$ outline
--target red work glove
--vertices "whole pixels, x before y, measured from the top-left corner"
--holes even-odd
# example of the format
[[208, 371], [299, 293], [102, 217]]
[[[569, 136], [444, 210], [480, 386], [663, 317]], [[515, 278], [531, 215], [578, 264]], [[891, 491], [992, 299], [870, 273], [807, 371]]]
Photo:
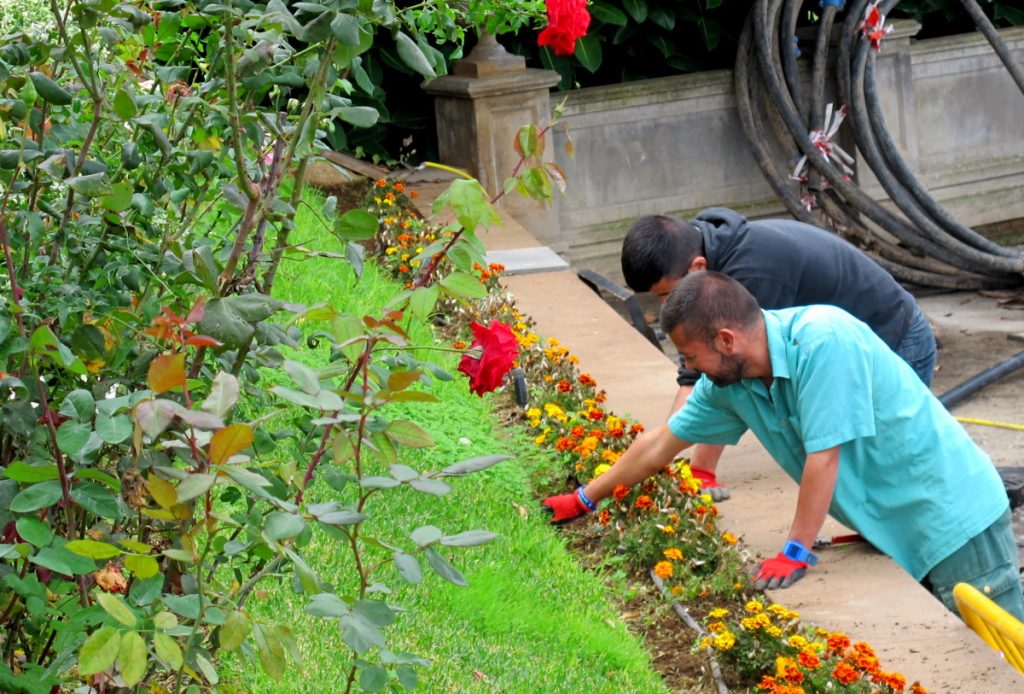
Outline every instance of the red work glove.
[[805, 575], [808, 565], [807, 563], [790, 559], [780, 552], [776, 557], [765, 560], [758, 566], [753, 575], [752, 587], [757, 590], [787, 588]]
[[718, 484], [716, 476], [714, 472], [694, 467], [691, 467], [691, 475], [700, 482], [702, 492], [709, 494], [716, 503], [730, 498], [731, 494], [729, 489]]
[[578, 497], [576, 492], [573, 493], [551, 496], [542, 501], [543, 510], [552, 515], [551, 524], [561, 525], [587, 513], [588, 509], [584, 506]]

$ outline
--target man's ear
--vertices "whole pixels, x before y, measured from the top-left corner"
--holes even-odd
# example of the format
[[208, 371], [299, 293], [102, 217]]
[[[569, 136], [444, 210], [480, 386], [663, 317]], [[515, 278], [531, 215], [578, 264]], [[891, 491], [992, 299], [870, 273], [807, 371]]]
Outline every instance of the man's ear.
[[732, 354], [736, 348], [736, 334], [733, 330], [725, 328], [720, 328], [714, 338], [714, 343], [717, 350], [724, 354]]
[[691, 272], [702, 271], [707, 269], [707, 262], [706, 257], [698, 255], [691, 261], [688, 267], [688, 273]]

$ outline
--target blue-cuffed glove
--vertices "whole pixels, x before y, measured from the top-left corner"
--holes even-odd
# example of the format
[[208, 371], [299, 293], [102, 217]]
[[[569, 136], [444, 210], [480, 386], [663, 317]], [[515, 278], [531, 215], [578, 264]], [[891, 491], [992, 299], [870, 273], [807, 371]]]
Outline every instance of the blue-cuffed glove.
[[752, 587], [757, 590], [787, 588], [805, 575], [808, 563], [791, 559], [780, 552], [776, 557], [762, 561], [755, 570], [752, 581]]

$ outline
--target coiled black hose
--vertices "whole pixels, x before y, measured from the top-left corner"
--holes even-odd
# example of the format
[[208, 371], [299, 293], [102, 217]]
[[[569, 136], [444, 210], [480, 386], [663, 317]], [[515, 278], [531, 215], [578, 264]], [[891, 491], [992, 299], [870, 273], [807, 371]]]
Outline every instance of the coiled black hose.
[[[870, 0], [851, 0], [841, 26], [834, 70], [839, 98], [849, 111], [844, 130], [852, 130], [861, 165], [869, 167], [895, 206], [895, 210], [872, 199], [829, 159], [812, 138], [815, 130], [824, 128], [826, 82], [830, 45], [844, 0], [822, 0], [808, 94], [804, 91], [796, 51], [796, 26], [803, 5], [802, 0], [756, 0], [740, 39], [735, 72], [736, 97], [741, 124], [759, 168], [789, 212], [798, 219], [828, 227], [864, 249], [899, 280], [925, 286], [952, 289], [974, 289], [1024, 285], [1024, 248], [1002, 246], [961, 224], [930, 195], [907, 165], [886, 128], [875, 87], [874, 52], [860, 30]], [[1024, 73], [974, 0], [961, 1], [1024, 93]], [[773, 151], [806, 157], [807, 165], [802, 189], [790, 180], [786, 162], [780, 166]], [[883, 0], [877, 7], [884, 16], [899, 0]], [[811, 212], [807, 200], [815, 198], [820, 210]]]

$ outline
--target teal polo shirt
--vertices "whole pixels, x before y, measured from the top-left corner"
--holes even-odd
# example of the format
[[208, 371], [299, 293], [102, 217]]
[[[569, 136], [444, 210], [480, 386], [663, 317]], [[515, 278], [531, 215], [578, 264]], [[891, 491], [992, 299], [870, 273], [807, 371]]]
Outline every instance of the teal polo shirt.
[[865, 324], [837, 307], [819, 305], [764, 311], [773, 380], [769, 388], [759, 379], [749, 379], [721, 388], [702, 375], [683, 408], [670, 418], [669, 427], [678, 438], [694, 443], [734, 445], [749, 428], [785, 472], [799, 484], [807, 454], [839, 446], [839, 470], [829, 513], [897, 561], [914, 579], [921, 580], [930, 569], [988, 527], [1008, 508], [1008, 498], [993, 464], [906, 363]]

